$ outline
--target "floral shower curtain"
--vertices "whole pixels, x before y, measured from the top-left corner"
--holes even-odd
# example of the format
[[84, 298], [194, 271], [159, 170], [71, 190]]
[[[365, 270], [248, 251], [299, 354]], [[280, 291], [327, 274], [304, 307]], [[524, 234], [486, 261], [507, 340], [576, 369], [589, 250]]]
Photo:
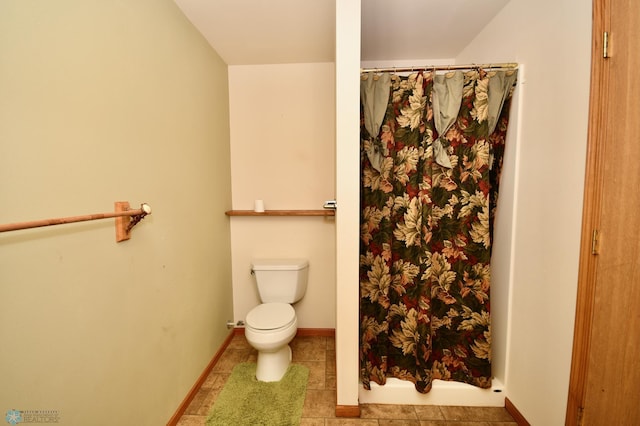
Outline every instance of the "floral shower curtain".
[[428, 393], [433, 379], [460, 381], [484, 388], [491, 387], [490, 259], [493, 229], [510, 103], [518, 71], [487, 71], [475, 69], [444, 74], [418, 73], [407, 77], [389, 74], [363, 75], [361, 86], [361, 148], [360, 347], [361, 379], [368, 390], [371, 381], [384, 385], [387, 376], [412, 381], [419, 392]]

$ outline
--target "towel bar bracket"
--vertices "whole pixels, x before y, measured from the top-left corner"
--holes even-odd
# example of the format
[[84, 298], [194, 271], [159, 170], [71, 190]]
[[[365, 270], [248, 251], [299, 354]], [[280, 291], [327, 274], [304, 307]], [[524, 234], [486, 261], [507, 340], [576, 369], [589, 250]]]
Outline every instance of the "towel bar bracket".
[[[120, 216], [116, 217], [116, 242], [121, 242], [130, 239], [132, 228], [143, 219], [146, 215], [151, 213], [151, 207], [147, 204], [142, 204], [140, 210], [139, 214], [128, 216]], [[128, 202], [115, 202], [115, 209], [116, 213], [125, 212], [130, 210], [130, 206]]]

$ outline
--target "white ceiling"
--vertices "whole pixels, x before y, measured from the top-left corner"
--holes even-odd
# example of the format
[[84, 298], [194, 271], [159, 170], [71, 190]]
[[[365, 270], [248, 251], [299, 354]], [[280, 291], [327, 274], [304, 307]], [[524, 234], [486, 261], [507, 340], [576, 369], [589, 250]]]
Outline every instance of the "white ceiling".
[[[203, 35], [228, 65], [329, 62], [333, 62], [335, 54], [335, 0], [174, 0], [193, 24]], [[510, 0], [362, 0], [362, 45], [361, 60], [369, 62], [414, 59], [453, 59]]]
[[362, 0], [362, 28], [361, 61], [372, 61], [412, 59], [444, 59], [455, 58], [508, 2], [508, 0]]

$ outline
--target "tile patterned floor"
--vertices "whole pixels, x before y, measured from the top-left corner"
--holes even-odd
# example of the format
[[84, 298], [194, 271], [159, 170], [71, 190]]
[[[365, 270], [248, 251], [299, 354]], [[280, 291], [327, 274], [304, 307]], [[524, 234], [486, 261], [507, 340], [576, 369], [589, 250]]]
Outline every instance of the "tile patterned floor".
[[[335, 350], [334, 339], [329, 337], [297, 337], [291, 342], [293, 362], [309, 367], [310, 374], [300, 426], [331, 426], [342, 425], [377, 426], [516, 426], [517, 424], [504, 408], [395, 405], [362, 404], [360, 418], [335, 418], [336, 397], [335, 392], [336, 383]], [[179, 422], [177, 426], [201, 426], [205, 424], [207, 415], [235, 365], [241, 362], [256, 362], [257, 353], [246, 341], [243, 335], [235, 335], [227, 348]]]

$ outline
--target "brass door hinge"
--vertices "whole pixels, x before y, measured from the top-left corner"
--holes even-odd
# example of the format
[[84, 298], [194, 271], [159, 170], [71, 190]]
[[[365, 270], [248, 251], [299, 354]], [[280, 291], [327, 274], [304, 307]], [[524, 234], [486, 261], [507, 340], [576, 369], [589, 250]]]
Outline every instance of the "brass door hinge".
[[591, 252], [592, 255], [597, 255], [598, 253], [598, 239], [599, 235], [597, 229], [594, 229], [592, 233], [592, 237]]
[[603, 34], [603, 58], [609, 58], [609, 36], [608, 32], [605, 31]]
[[582, 407], [578, 407], [577, 418], [577, 426], [582, 426], [584, 418], [583, 419], [584, 412], [584, 408]]

